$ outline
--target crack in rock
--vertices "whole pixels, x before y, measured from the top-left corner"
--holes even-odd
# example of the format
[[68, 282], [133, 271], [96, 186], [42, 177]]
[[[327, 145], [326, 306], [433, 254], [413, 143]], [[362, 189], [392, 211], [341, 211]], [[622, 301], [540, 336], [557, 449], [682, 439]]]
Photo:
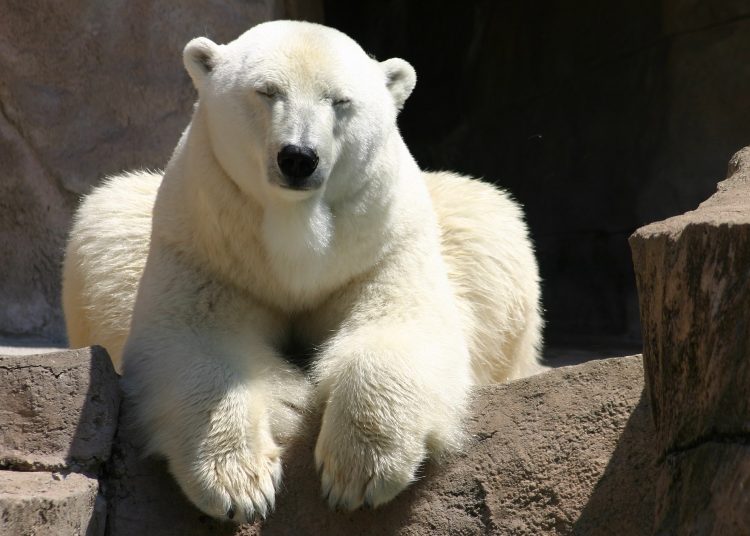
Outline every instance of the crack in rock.
[[676, 445], [668, 449], [659, 459], [659, 463], [665, 462], [668, 458], [688, 452], [704, 445], [713, 443], [718, 444], [745, 445], [750, 445], [750, 432], [720, 432], [716, 431], [711, 433], [697, 437], [693, 440], [681, 445]]

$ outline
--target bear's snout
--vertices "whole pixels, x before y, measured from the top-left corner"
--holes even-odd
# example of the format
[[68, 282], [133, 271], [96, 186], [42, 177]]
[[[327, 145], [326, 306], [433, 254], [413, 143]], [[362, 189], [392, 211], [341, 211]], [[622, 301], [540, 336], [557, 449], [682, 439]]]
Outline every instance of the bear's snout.
[[289, 144], [282, 147], [277, 156], [277, 163], [286, 181], [285, 186], [295, 189], [310, 189], [318, 187], [321, 181], [313, 181], [309, 179], [318, 166], [319, 158], [316, 152], [310, 147]]

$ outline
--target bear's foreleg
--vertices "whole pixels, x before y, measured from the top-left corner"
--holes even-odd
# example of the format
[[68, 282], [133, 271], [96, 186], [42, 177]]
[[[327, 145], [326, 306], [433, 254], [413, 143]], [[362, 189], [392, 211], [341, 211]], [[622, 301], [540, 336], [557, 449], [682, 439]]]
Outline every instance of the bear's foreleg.
[[375, 507], [392, 499], [415, 479], [420, 465], [427, 456], [457, 445], [461, 435], [461, 419], [470, 382], [469, 359], [454, 309], [450, 292], [441, 284], [432, 287], [407, 280], [406, 285], [380, 284], [376, 281], [359, 290], [359, 296], [371, 296], [375, 303], [356, 303], [355, 311], [320, 355], [315, 373], [324, 413], [315, 451], [316, 464], [321, 476], [323, 494], [332, 508], [355, 509], [365, 504]]
[[[144, 432], [149, 451], [166, 457], [171, 472], [187, 497], [200, 509], [211, 516], [243, 522], [268, 515], [273, 507], [281, 475], [281, 458], [283, 445], [295, 431], [302, 415], [309, 391], [309, 383], [302, 372], [292, 367], [276, 353], [271, 340], [281, 327], [273, 314], [246, 303], [246, 298], [239, 293], [193, 277], [170, 278], [164, 285], [158, 276], [159, 268], [147, 265], [124, 358], [124, 387], [128, 401], [134, 405], [137, 422]], [[174, 259], [168, 266], [174, 271], [180, 264]]]
[[[287, 369], [281, 360], [266, 349], [247, 347], [247, 359], [255, 361], [259, 368], [252, 371], [242, 370], [232, 363], [226, 363], [219, 350], [212, 356], [196, 356], [195, 348], [201, 344], [187, 336], [183, 339], [194, 347], [172, 348], [182, 352], [179, 368], [149, 365], [148, 380], [132, 371], [132, 365], [126, 362], [126, 385], [137, 384], [128, 390], [129, 398], [135, 401], [139, 421], [148, 435], [150, 451], [165, 456], [171, 472], [187, 497], [200, 509], [211, 516], [243, 522], [268, 515], [273, 508], [281, 476], [281, 458], [283, 445], [292, 435], [305, 407], [307, 383], [298, 371]], [[162, 359], [161, 355], [150, 358], [156, 360]]]

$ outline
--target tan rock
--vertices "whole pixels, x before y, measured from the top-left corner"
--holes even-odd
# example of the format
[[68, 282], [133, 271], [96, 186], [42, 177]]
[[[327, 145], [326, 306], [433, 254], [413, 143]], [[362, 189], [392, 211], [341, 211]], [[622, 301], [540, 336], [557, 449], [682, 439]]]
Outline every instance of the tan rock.
[[41, 355], [0, 356], [0, 450], [0, 467], [30, 470], [97, 470], [100, 464], [108, 459], [117, 423], [120, 398], [117, 376], [106, 352], [99, 347]]
[[209, 519], [187, 503], [161, 461], [139, 460], [128, 432], [119, 432], [107, 482], [109, 535], [154, 534], [205, 535], [209, 534], [318, 535], [394, 534], [413, 535], [456, 534], [485, 534], [548, 535], [566, 533], [635, 535], [648, 534], [652, 522], [654, 469], [651, 449], [653, 433], [649, 404], [643, 396], [641, 357], [626, 357], [559, 369], [506, 385], [477, 389], [467, 430], [472, 438], [464, 453], [426, 466], [421, 479], [391, 503], [377, 510], [348, 513], [329, 511], [320, 496], [319, 481], [312, 465], [316, 426], [312, 426], [299, 442], [289, 446], [285, 456], [285, 476], [275, 512], [265, 524], [238, 528]]
[[652, 401], [656, 429], [655, 446], [661, 463], [655, 531], [661, 534], [733, 534], [750, 533], [750, 451], [747, 446], [750, 429], [750, 261], [750, 147], [736, 153], [730, 163], [728, 179], [718, 185], [718, 192], [694, 211], [640, 228], [630, 239], [640, 298], [646, 381]]
[[75, 473], [65, 475], [58, 473], [34, 472], [0, 471], [0, 536], [95, 536], [104, 534], [106, 512], [102, 498], [97, 495], [98, 482], [94, 479]]

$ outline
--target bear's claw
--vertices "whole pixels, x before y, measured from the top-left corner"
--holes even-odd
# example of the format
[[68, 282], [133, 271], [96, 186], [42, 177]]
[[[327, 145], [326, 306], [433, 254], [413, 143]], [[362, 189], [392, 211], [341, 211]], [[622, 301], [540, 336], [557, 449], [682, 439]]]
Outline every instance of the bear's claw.
[[262, 448], [252, 449], [238, 448], [227, 455], [201, 459], [196, 471], [188, 473], [175, 472], [176, 478], [193, 503], [204, 512], [217, 518], [231, 521], [238, 524], [251, 523], [258, 519], [265, 519], [274, 509], [276, 491], [280, 483], [282, 470], [280, 458], [276, 448], [269, 448], [271, 455], [262, 454], [257, 451], [265, 452]]
[[[320, 473], [322, 497], [332, 510], [354, 510], [362, 507], [375, 508], [389, 501], [413, 481], [416, 470], [421, 460], [421, 456], [410, 459], [399, 452], [380, 453], [376, 452], [367, 453], [367, 449], [360, 445], [343, 446], [340, 442], [329, 442], [327, 437], [320, 435], [316, 452]], [[354, 453], [359, 454], [361, 466], [357, 467], [347, 460], [356, 459]], [[324, 457], [326, 462], [321, 462]]]

